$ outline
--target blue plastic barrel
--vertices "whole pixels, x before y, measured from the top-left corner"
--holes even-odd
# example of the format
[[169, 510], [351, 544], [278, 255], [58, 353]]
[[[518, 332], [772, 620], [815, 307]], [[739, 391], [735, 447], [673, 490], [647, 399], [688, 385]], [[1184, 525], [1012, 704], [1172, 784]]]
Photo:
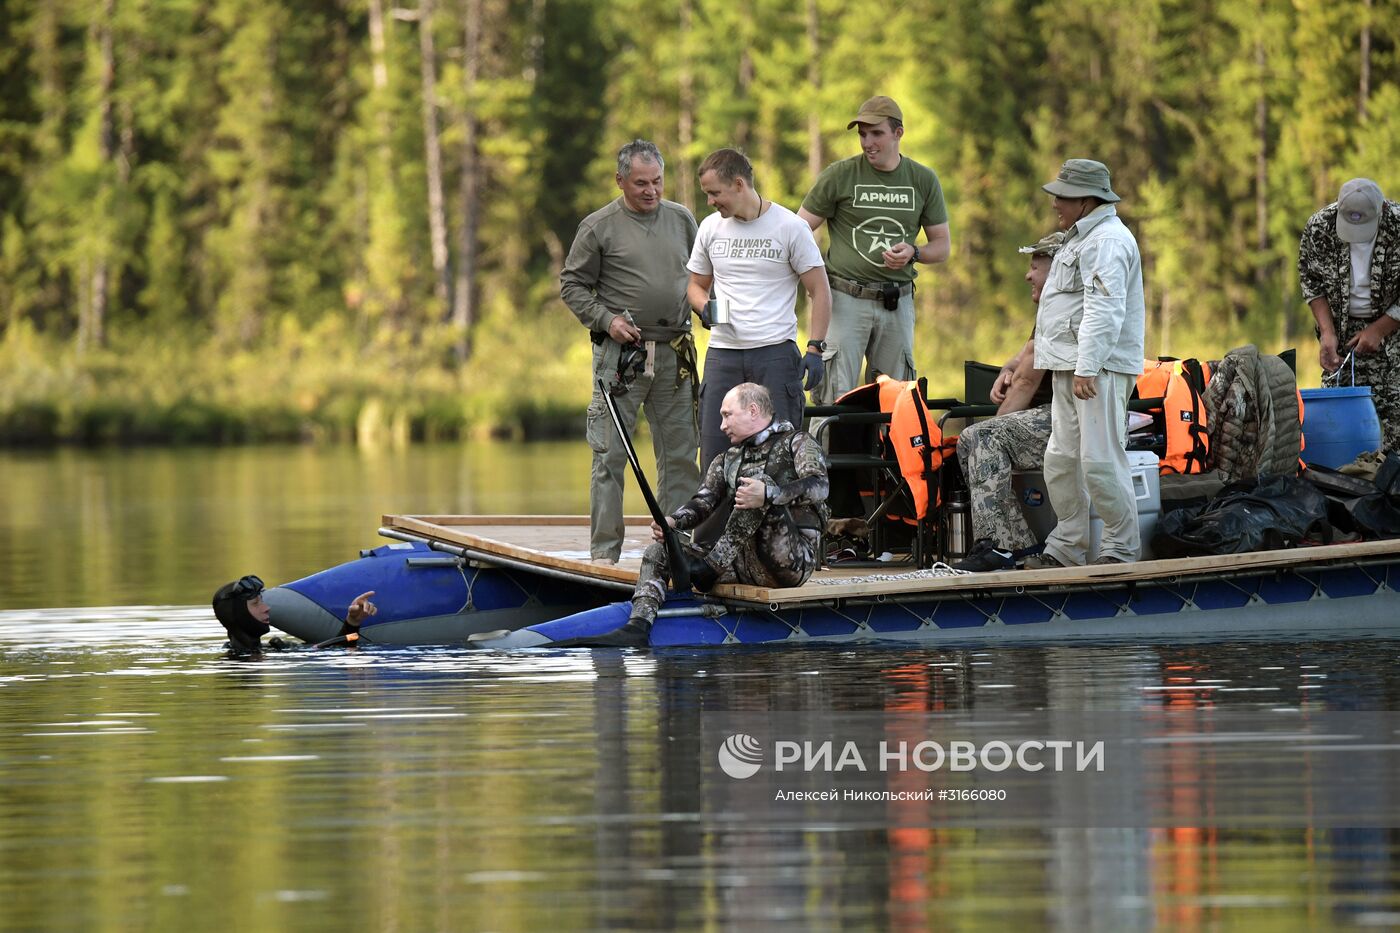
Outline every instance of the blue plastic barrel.
[[1306, 444], [1301, 457], [1307, 462], [1336, 469], [1349, 464], [1361, 453], [1381, 449], [1380, 425], [1369, 386], [1301, 389], [1304, 408], [1303, 432]]

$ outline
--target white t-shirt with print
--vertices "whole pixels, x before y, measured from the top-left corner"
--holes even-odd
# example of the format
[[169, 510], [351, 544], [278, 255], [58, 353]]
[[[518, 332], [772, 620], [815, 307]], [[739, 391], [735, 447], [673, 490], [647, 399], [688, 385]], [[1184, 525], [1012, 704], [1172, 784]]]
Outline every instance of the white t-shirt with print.
[[825, 264], [809, 225], [790, 210], [772, 202], [765, 211], [751, 222], [711, 214], [701, 222], [687, 268], [698, 275], [712, 275], [716, 298], [729, 300], [731, 323], [713, 326], [709, 346], [724, 349], [753, 349], [797, 340], [795, 305], [800, 275]]

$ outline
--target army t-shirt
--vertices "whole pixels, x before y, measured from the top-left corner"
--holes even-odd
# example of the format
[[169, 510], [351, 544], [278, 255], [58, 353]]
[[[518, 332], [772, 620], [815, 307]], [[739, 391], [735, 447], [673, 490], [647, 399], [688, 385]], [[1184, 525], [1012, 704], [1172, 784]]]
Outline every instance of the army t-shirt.
[[885, 268], [881, 253], [904, 241], [918, 245], [921, 228], [946, 223], [947, 213], [940, 184], [934, 171], [903, 156], [898, 166], [887, 173], [874, 168], [863, 153], [831, 164], [822, 172], [801, 206], [812, 214], [828, 219], [830, 241], [827, 260], [829, 273], [858, 282], [907, 282], [915, 278], [915, 263], [896, 270]]

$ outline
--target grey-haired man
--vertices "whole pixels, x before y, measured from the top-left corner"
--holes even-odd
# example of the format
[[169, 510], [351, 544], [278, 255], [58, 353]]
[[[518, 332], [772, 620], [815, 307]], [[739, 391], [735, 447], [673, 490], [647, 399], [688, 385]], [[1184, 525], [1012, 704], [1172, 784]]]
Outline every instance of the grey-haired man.
[[[964, 428], [957, 440], [958, 460], [969, 489], [975, 545], [966, 558], [953, 566], [957, 569], [972, 571], [1012, 570], [1017, 560], [1037, 546], [1012, 486], [1012, 470], [1042, 470], [1046, 446], [1051, 433], [1051, 391], [1044, 371], [1034, 366], [1034, 334], [1001, 370], [990, 393], [991, 400], [999, 405], [997, 417]], [[1054, 256], [1064, 239], [1064, 232], [1054, 232], [1018, 252], [1030, 255], [1026, 276], [1032, 302], [1038, 305]]]
[[[1298, 267], [1304, 297], [1314, 314], [1320, 343], [1319, 356], [1325, 386], [1368, 385], [1381, 422], [1384, 450], [1400, 452], [1400, 336], [1395, 336], [1400, 327], [1400, 203], [1385, 199], [1376, 182], [1359, 177], [1343, 184], [1337, 201], [1314, 214], [1307, 223], [1300, 244]], [[1341, 365], [1343, 351], [1355, 361], [1355, 367]]]
[[1138, 559], [1140, 539], [1126, 446], [1127, 404], [1137, 374], [1142, 372], [1145, 338], [1145, 310], [1140, 253], [1135, 239], [1117, 215], [1109, 170], [1102, 162], [1071, 158], [1043, 189], [1053, 196], [1053, 208], [1066, 237], [1054, 260], [1038, 307], [1034, 354], [1035, 367], [1052, 372], [1052, 432], [1045, 452], [1044, 479], [1058, 523], [1046, 542], [1043, 554], [1026, 560], [1027, 567], [1084, 565], [1090, 546], [1090, 501], [1104, 521], [1098, 564], [1125, 563]]
[[658, 468], [658, 494], [662, 507], [669, 510], [683, 504], [698, 483], [697, 365], [686, 296], [687, 260], [696, 237], [697, 223], [685, 206], [664, 199], [664, 161], [655, 144], [636, 139], [619, 150], [615, 180], [622, 196], [582, 220], [561, 274], [561, 297], [582, 324], [589, 328], [593, 345], [592, 401], [588, 409], [586, 435], [592, 452], [590, 550], [593, 560], [617, 562], [625, 535], [622, 504], [625, 457], [597, 386], [600, 379], [616, 397], [618, 410], [629, 431], [634, 428], [639, 409], [645, 404]]

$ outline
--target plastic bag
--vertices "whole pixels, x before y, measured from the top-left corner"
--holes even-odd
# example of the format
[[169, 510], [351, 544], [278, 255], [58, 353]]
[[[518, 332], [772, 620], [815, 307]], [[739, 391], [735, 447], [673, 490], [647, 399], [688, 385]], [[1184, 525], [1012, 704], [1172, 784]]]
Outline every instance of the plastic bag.
[[1152, 538], [1152, 552], [1159, 558], [1243, 553], [1296, 546], [1306, 538], [1319, 538], [1326, 543], [1332, 540], [1332, 528], [1327, 518], [1327, 498], [1310, 484], [1295, 477], [1270, 475], [1229, 485], [1203, 507], [1181, 509], [1164, 513]]

